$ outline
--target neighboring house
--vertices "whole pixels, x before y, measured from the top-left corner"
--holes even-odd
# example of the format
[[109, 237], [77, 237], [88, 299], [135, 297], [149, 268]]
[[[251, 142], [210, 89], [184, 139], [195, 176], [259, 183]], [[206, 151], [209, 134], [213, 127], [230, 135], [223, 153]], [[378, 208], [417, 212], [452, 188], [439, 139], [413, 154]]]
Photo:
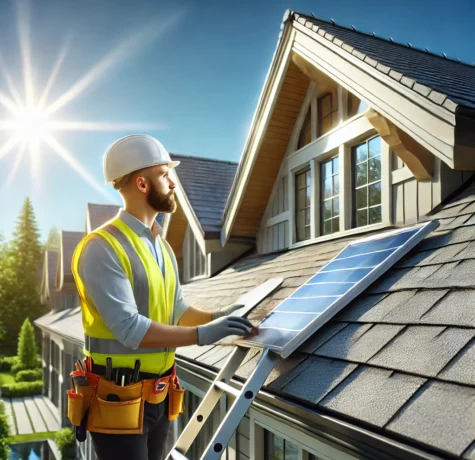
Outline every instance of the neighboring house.
[[56, 276], [58, 260], [58, 251], [54, 250], [45, 251], [43, 263], [40, 290], [40, 300], [41, 304], [47, 306], [51, 310], [55, 310], [58, 308], [55, 303], [57, 294], [56, 291]]
[[60, 231], [60, 244], [56, 275], [56, 292], [59, 294], [57, 302], [57, 310], [62, 310], [77, 306], [79, 299], [71, 268], [71, 262], [74, 251], [76, 247], [84, 236], [84, 233], [80, 232]]
[[[250, 318], [257, 323], [298, 288], [352, 240], [429, 219], [438, 219], [441, 226], [291, 355], [278, 363], [238, 428], [228, 450], [228, 459], [292, 459], [475, 458], [475, 338], [473, 250], [475, 246], [475, 185], [471, 175], [475, 167], [475, 67], [311, 17], [288, 11], [227, 203], [221, 229], [221, 243], [244, 238], [255, 243], [255, 250], [213, 277], [183, 286], [186, 300], [196, 307], [213, 308], [226, 305], [272, 276], [285, 278], [281, 288], [252, 311]], [[178, 433], [187, 421], [232, 350], [230, 346], [180, 347], [177, 359], [183, 384], [187, 387], [187, 414], [179, 419]], [[192, 460], [199, 456], [233, 401], [225, 397], [188, 455]], [[238, 371], [232, 384], [239, 389], [256, 367], [259, 351], [254, 350]]]
[[220, 226], [228, 195], [233, 182], [237, 167], [237, 163], [204, 158], [171, 154], [172, 159], [182, 163], [176, 168], [174, 178], [177, 182], [176, 193], [178, 207], [176, 213], [165, 215], [163, 236], [171, 245], [177, 258], [181, 279], [185, 283], [212, 276], [239, 256], [244, 252], [252, 247], [246, 239], [230, 241], [224, 249], [220, 243]]
[[86, 228], [85, 233], [88, 234], [116, 216], [120, 209], [120, 206], [114, 205], [108, 205], [96, 204], [88, 203], [86, 211]]

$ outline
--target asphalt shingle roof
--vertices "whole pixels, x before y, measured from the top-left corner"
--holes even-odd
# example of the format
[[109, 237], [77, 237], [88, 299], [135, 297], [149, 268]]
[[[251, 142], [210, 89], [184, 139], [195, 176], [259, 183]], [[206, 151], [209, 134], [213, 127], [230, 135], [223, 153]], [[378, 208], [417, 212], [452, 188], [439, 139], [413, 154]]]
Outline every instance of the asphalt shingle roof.
[[87, 211], [89, 216], [90, 228], [91, 231], [95, 230], [106, 222], [114, 218], [118, 213], [121, 207], [117, 205], [112, 205], [96, 204], [88, 203], [87, 207]]
[[[295, 400], [363, 426], [441, 454], [473, 458], [475, 447], [475, 308], [475, 182], [465, 188], [456, 198], [430, 219], [439, 219], [440, 226], [391, 269], [314, 335], [286, 360], [282, 360], [266, 382], [266, 389], [290, 400]], [[242, 294], [270, 278], [278, 276], [285, 278], [281, 289], [262, 302], [250, 315], [251, 320], [259, 322], [276, 306], [323, 266], [347, 244], [350, 237], [273, 254], [247, 256], [214, 277], [183, 286], [186, 301], [200, 308], [214, 308], [230, 304]], [[177, 354], [201, 365], [217, 369], [222, 367], [231, 350], [224, 340], [221, 346], [179, 348]], [[248, 358], [237, 372], [237, 376], [246, 379], [254, 369], [258, 359], [257, 352], [251, 351]]]
[[233, 182], [237, 167], [237, 163], [226, 161], [173, 154], [171, 154], [172, 160], [177, 160], [181, 162], [176, 171], [181, 184], [198, 219], [205, 234], [205, 238], [215, 238], [219, 237], [220, 227], [222, 217], [228, 196]]
[[316, 18], [299, 13], [294, 13], [292, 18], [361, 60], [421, 95], [451, 111], [455, 111], [456, 103], [467, 107], [475, 108], [475, 67], [406, 45], [400, 44]]

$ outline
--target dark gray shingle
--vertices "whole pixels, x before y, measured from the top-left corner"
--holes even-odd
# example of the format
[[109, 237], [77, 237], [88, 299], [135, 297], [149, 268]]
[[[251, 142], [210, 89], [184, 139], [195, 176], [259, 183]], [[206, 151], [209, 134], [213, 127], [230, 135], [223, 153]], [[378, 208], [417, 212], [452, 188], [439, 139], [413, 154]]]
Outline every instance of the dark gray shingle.
[[416, 391], [425, 383], [424, 379], [382, 369], [376, 369], [365, 366], [360, 366], [328, 395], [319, 405], [381, 427], [385, 425]]
[[387, 429], [432, 446], [459, 456], [471, 445], [475, 438], [475, 389], [446, 383], [431, 382], [403, 409], [395, 419], [388, 424]]

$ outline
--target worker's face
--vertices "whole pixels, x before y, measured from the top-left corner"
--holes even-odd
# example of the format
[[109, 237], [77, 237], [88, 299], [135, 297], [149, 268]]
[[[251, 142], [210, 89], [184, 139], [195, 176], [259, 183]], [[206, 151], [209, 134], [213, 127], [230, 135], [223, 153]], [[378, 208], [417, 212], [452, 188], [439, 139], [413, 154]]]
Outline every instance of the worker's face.
[[172, 213], [176, 211], [177, 204], [175, 200], [175, 194], [174, 190], [176, 186], [169, 174], [170, 170], [165, 164], [150, 168], [150, 174], [148, 178], [147, 202], [155, 211], [160, 212]]

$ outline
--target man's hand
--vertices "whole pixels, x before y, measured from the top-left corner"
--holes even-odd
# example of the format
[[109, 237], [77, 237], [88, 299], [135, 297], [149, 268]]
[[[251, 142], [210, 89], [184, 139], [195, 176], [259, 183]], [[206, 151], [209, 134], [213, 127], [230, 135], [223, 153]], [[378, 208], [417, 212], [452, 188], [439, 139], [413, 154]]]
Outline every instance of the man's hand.
[[221, 317], [230, 315], [235, 311], [245, 306], [244, 304], [232, 304], [232, 305], [224, 307], [216, 311], [212, 312], [212, 316], [213, 320], [214, 320]]
[[254, 329], [252, 324], [248, 319], [234, 316], [223, 316], [203, 325], [197, 327], [198, 335], [198, 345], [207, 345], [212, 344], [228, 336], [234, 335], [243, 336], [249, 336]]

